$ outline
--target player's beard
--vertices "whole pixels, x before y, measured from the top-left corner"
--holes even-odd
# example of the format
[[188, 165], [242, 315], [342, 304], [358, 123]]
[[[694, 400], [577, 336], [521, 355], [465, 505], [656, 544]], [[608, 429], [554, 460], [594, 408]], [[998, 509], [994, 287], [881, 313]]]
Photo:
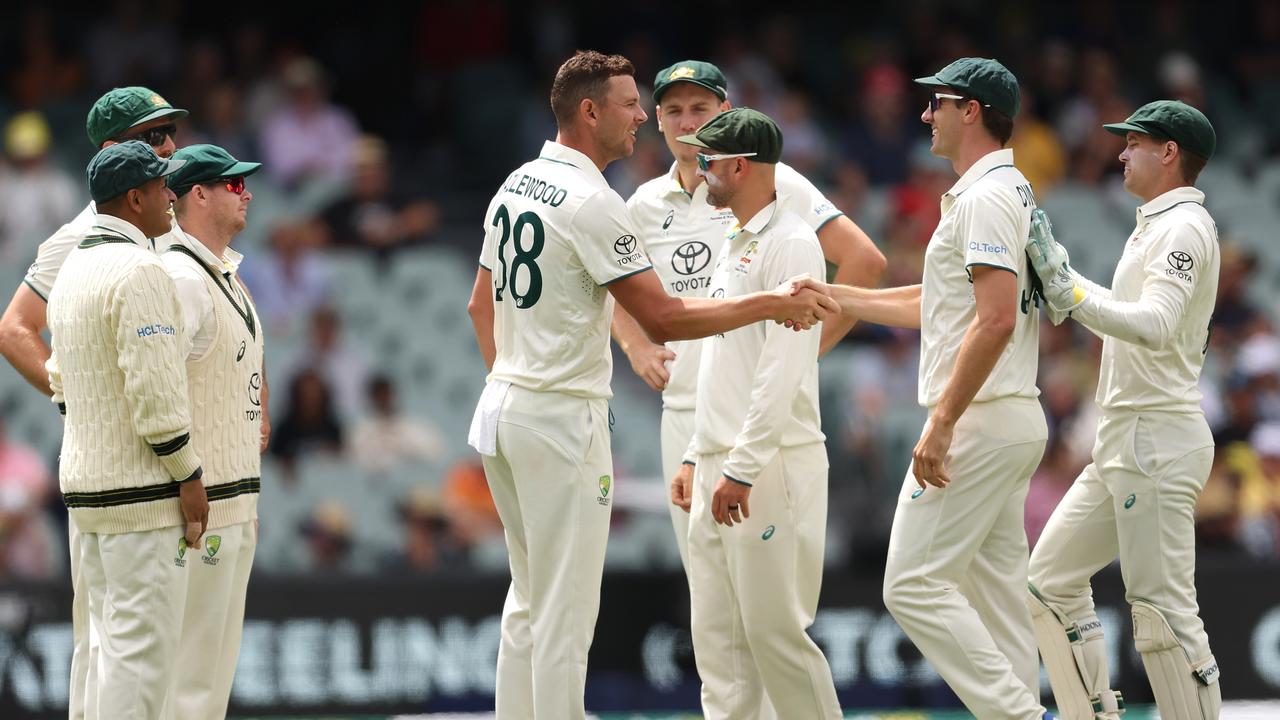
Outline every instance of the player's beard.
[[707, 202], [716, 207], [727, 207], [733, 195], [732, 190], [722, 181], [713, 174], [705, 170], [702, 175], [707, 186]]

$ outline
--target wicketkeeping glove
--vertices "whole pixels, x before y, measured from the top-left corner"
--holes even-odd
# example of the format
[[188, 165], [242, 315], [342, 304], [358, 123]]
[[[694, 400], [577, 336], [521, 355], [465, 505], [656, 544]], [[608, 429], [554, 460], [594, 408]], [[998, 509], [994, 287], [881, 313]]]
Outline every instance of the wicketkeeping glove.
[[1050, 221], [1043, 210], [1037, 209], [1032, 212], [1031, 228], [1026, 252], [1031, 264], [1043, 287], [1043, 296], [1052, 310], [1068, 313], [1082, 303], [1087, 291], [1075, 281], [1075, 274], [1069, 264], [1069, 256], [1065, 248], [1054, 240]]

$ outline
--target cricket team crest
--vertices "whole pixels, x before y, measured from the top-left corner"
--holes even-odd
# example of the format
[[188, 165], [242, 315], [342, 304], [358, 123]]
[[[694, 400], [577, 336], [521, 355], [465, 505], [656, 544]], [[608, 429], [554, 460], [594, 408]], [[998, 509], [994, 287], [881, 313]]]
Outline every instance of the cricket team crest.
[[173, 561], [175, 566], [180, 567], [186, 567], [185, 554], [189, 545], [184, 537], [180, 537], [178, 543], [178, 548]]
[[222, 538], [218, 535], [208, 535], [205, 540], [206, 548], [206, 554], [202, 559], [205, 564], [215, 565], [219, 562], [216, 556], [220, 548]]
[[610, 475], [601, 475], [598, 482], [600, 491], [600, 495], [597, 500], [600, 505], [605, 506], [609, 505], [611, 501], [608, 498], [612, 484]]

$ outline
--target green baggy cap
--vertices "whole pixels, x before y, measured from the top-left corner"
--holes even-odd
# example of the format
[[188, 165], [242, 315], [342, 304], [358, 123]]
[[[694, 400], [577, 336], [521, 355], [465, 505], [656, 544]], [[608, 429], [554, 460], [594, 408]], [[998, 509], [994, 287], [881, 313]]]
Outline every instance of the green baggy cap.
[[1172, 100], [1158, 100], [1139, 107], [1125, 122], [1102, 125], [1111, 133], [1122, 136], [1131, 131], [1175, 141], [1184, 150], [1207, 159], [1212, 156], [1216, 148], [1216, 132], [1207, 117], [1199, 110], [1180, 101]]
[[709, 149], [715, 153], [755, 153], [749, 160], [762, 163], [775, 164], [780, 161], [783, 143], [781, 130], [775, 122], [765, 114], [750, 108], [740, 107], [720, 113], [709, 120], [692, 135], [679, 136], [678, 140], [683, 143]]
[[961, 58], [951, 63], [933, 75], [914, 79], [915, 83], [927, 86], [951, 88], [990, 106], [1012, 120], [1020, 109], [1020, 94], [1017, 79], [1008, 69], [996, 60], [984, 58]]
[[197, 184], [210, 182], [225, 178], [248, 176], [260, 169], [262, 163], [239, 161], [223, 148], [210, 144], [197, 144], [180, 149], [174, 153], [173, 159], [185, 162], [181, 168], [168, 176], [166, 181], [169, 188], [179, 197], [183, 196]]
[[658, 104], [664, 91], [677, 82], [686, 82], [701, 86], [711, 91], [723, 102], [727, 96], [727, 81], [718, 67], [708, 62], [692, 60], [686, 60], [674, 64], [658, 72], [655, 78], [652, 98]]
[[110, 90], [95, 102], [88, 114], [86, 125], [89, 138], [95, 147], [100, 147], [104, 142], [118, 137], [128, 129], [152, 120], [168, 117], [176, 119], [184, 117], [189, 113], [185, 110], [174, 108], [162, 96], [147, 88], [138, 85]]
[[167, 160], [159, 157], [147, 143], [140, 141], [130, 141], [112, 145], [99, 151], [90, 161], [86, 169], [91, 197], [95, 203], [105, 202], [158, 178], [167, 176], [181, 168], [185, 161], [175, 159]]

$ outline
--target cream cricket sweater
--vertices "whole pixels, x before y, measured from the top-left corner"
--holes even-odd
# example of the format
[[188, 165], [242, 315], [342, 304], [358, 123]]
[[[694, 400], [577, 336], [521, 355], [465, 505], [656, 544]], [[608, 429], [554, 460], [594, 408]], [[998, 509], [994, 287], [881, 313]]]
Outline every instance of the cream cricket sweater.
[[204, 463], [203, 482], [207, 490], [210, 507], [209, 529], [224, 527], [255, 519], [260, 487], [261, 394], [264, 347], [263, 331], [252, 303], [235, 278], [241, 256], [229, 248], [220, 259], [199, 240], [178, 229], [165, 238], [171, 241], [161, 257], [176, 287], [183, 314], [185, 331], [181, 345], [186, 360], [193, 425], [191, 439]]
[[71, 516], [81, 532], [112, 534], [153, 530], [182, 524], [178, 481], [198, 479], [203, 472], [196, 448], [190, 442], [191, 424], [185, 363], [179, 347], [181, 320], [174, 284], [144, 234], [131, 224], [113, 216], [98, 214], [90, 231], [68, 257], [51, 292], [47, 310], [53, 353], [47, 365], [55, 400], [66, 413], [59, 473], [60, 487]]

